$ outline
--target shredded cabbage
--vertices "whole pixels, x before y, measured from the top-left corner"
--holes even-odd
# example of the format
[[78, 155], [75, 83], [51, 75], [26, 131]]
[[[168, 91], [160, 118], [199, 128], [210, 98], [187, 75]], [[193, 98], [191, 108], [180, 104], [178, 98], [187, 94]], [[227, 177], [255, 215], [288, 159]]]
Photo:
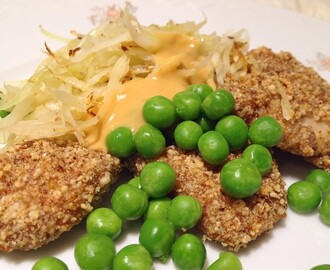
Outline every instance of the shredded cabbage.
[[[85, 130], [96, 124], [99, 120], [98, 114], [103, 99], [110, 95], [111, 90], [128, 81], [138, 77], [146, 77], [154, 68], [153, 53], [161, 45], [154, 31], [169, 31], [178, 32], [196, 39], [200, 40], [202, 44], [201, 55], [204, 59], [198, 68], [208, 67], [213, 71], [207, 81], [216, 84], [222, 83], [225, 76], [228, 72], [242, 76], [247, 72], [247, 61], [245, 56], [249, 43], [249, 38], [245, 30], [225, 34], [221, 37], [215, 34], [206, 35], [199, 32], [206, 20], [198, 24], [191, 22], [179, 24], [170, 21], [164, 26], [151, 25], [147, 26], [140, 25], [135, 17], [126, 10], [122, 11], [118, 19], [113, 22], [104, 22], [86, 35], [75, 35], [74, 39], [67, 41], [65, 46], [54, 52], [45, 44], [47, 57], [28, 80], [6, 85], [0, 89], [0, 110], [10, 111], [9, 115], [4, 118], [0, 118], [0, 143], [4, 145], [3, 150], [12, 145], [28, 139], [49, 138], [64, 136], [75, 137], [80, 143], [84, 143]], [[192, 74], [194, 70], [179, 71]], [[41, 30], [48, 35], [54, 36], [43, 29]]]

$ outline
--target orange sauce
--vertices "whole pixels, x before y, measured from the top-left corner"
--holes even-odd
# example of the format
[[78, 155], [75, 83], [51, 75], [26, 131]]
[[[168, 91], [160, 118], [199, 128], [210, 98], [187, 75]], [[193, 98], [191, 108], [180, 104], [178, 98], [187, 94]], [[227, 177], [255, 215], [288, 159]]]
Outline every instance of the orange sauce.
[[151, 73], [146, 78], [135, 78], [122, 84], [118, 88], [112, 89], [108, 98], [103, 103], [98, 113], [100, 119], [96, 126], [86, 132], [86, 143], [90, 148], [106, 150], [105, 143], [106, 135], [115, 128], [122, 126], [130, 127], [134, 132], [145, 123], [142, 114], [142, 108], [145, 101], [149, 98], [156, 95], [161, 95], [171, 99], [176, 93], [185, 89], [189, 84], [196, 83], [205, 83], [208, 76], [208, 72], [207, 68], [197, 69], [203, 58], [199, 53], [200, 47], [200, 41], [194, 39], [190, 36], [174, 32], [159, 32], [156, 37], [161, 40], [159, 49], [153, 53], [153, 60], [155, 65]]

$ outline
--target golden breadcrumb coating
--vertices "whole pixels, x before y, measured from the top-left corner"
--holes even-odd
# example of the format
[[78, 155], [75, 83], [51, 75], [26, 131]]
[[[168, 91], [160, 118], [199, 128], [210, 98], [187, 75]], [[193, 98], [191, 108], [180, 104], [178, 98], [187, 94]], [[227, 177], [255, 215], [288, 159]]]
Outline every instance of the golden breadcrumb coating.
[[[242, 247], [246, 247], [248, 243], [255, 239], [262, 234], [272, 229], [275, 223], [285, 218], [287, 205], [285, 185], [278, 170], [276, 163], [273, 161], [271, 172], [266, 176], [263, 177], [262, 185], [259, 191], [254, 195], [245, 199], [235, 199], [225, 194], [221, 190], [219, 175], [220, 167], [212, 167], [208, 165], [196, 151], [184, 151], [174, 146], [170, 146], [164, 151], [162, 155], [153, 160], [160, 160], [169, 163], [175, 170], [177, 174], [176, 183], [174, 189], [174, 194], [183, 194], [192, 196], [198, 199], [203, 207], [203, 212], [202, 217], [199, 223], [199, 227], [204, 234], [205, 239], [219, 242], [230, 249], [236, 251]], [[141, 171], [144, 165], [152, 160], [147, 160], [140, 156], [136, 156], [129, 161], [127, 166], [137, 174]], [[240, 155], [230, 154], [229, 160], [236, 158]]]
[[305, 67], [288, 52], [273, 53], [270, 49], [263, 47], [248, 52], [248, 57], [251, 64], [248, 74], [243, 79], [238, 79], [231, 75], [227, 76], [225, 83], [221, 86], [226, 88], [232, 92], [236, 101], [235, 113], [250, 123], [256, 118], [262, 115], [270, 115], [276, 118], [283, 127], [284, 135], [282, 140], [278, 147], [284, 150], [303, 157], [311, 161], [317, 166], [329, 170], [330, 168], [330, 84], [319, 76], [312, 68]]
[[93, 208], [92, 203], [99, 198], [116, 178], [121, 168], [120, 160], [100, 151], [90, 150], [76, 143], [56, 140], [35, 140], [14, 146], [0, 156], [0, 250], [7, 252], [15, 250], [28, 250], [38, 248], [59, 237], [62, 233], [71, 229], [74, 225], [79, 223]]

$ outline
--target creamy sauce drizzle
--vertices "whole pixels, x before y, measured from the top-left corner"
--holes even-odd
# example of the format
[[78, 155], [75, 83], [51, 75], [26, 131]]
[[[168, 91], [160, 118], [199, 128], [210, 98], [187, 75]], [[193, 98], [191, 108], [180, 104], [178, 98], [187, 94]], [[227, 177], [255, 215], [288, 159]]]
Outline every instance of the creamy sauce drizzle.
[[[90, 148], [106, 150], [105, 141], [106, 135], [115, 128], [122, 126], [128, 127], [135, 131], [145, 123], [142, 114], [142, 108], [145, 101], [149, 98], [156, 95], [162, 95], [171, 99], [176, 93], [185, 89], [189, 84], [196, 83], [206, 83], [209, 73], [207, 68], [198, 68], [203, 58], [199, 52], [201, 41], [196, 40], [189, 36], [173, 32], [158, 32], [157, 36], [161, 41], [161, 48], [153, 54], [153, 58], [155, 65], [152, 72], [145, 78], [135, 78], [122, 84], [118, 87], [110, 90], [111, 92], [107, 100], [104, 100], [98, 115], [100, 118], [98, 124], [86, 132], [86, 143]], [[207, 81], [213, 87], [212, 82]]]

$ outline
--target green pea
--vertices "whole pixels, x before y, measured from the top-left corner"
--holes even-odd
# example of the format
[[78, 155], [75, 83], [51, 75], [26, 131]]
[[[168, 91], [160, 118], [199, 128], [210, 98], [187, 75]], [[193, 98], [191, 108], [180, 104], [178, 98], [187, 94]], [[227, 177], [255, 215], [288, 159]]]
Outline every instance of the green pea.
[[112, 239], [106, 235], [100, 234], [87, 234], [78, 240], [75, 246], [74, 252], [74, 256], [77, 263], [80, 268], [84, 270], [107, 270], [111, 269], [115, 255], [115, 245]]
[[128, 181], [128, 184], [130, 184], [140, 189], [142, 188], [141, 185], [140, 181], [140, 177], [138, 176], [137, 176], [133, 178]]
[[186, 120], [177, 125], [174, 132], [174, 137], [176, 145], [180, 148], [186, 150], [192, 150], [197, 148], [198, 141], [200, 137], [203, 133], [202, 129], [197, 123], [190, 120]]
[[321, 169], [312, 169], [306, 176], [304, 179], [305, 180], [310, 181], [314, 183], [319, 186], [320, 189], [323, 194], [326, 194], [330, 192], [330, 173], [327, 172]]
[[319, 187], [315, 184], [309, 181], [298, 181], [293, 184], [289, 187], [287, 192], [288, 194], [288, 203], [291, 209], [298, 213], [308, 213], [312, 212], [317, 208], [321, 201], [321, 191]]
[[251, 124], [251, 125], [249, 129], [248, 136], [251, 142], [255, 144], [260, 144], [266, 147], [270, 147], [275, 146], [281, 141], [283, 133], [281, 125], [278, 123], [276, 119], [270, 116], [262, 116], [258, 118]]
[[222, 190], [227, 194], [235, 198], [239, 198], [239, 199], [248, 197], [256, 193], [259, 189], [262, 183], [262, 178], [257, 167], [253, 163], [246, 159], [242, 158], [237, 158], [230, 161], [224, 165], [220, 173], [220, 182]]
[[175, 183], [176, 176], [176, 172], [174, 170], [170, 165], [165, 162], [159, 161], [155, 161], [149, 163], [142, 168], [140, 175], [140, 181], [142, 189], [152, 198], [160, 198], [166, 196], [172, 189]]
[[145, 215], [145, 219], [167, 219], [168, 217], [168, 212], [169, 206], [171, 202], [171, 199], [167, 197], [163, 197], [165, 198], [156, 199], [152, 199], [149, 201], [149, 205]]
[[185, 91], [179, 92], [173, 97], [173, 101], [176, 107], [176, 112], [179, 117], [183, 120], [193, 120], [198, 119], [201, 113], [201, 104], [202, 102], [198, 94], [195, 93], [191, 91]]
[[162, 219], [146, 219], [140, 229], [139, 240], [140, 244], [144, 246], [148, 250], [152, 257], [156, 258], [160, 258], [161, 262], [165, 262], [170, 254], [171, 248], [175, 240], [175, 231], [171, 224], [170, 224], [168, 220]]
[[51, 256], [47, 256], [40, 259], [33, 265], [32, 270], [68, 270], [68, 268], [66, 264], [64, 262], [57, 258]]
[[315, 266], [309, 270], [330, 270], [330, 264], [321, 264], [323, 265], [319, 265]]
[[210, 265], [207, 269], [208, 270], [243, 270], [242, 264], [241, 263], [238, 257], [232, 252], [221, 252], [218, 259]]
[[229, 115], [219, 120], [219, 121], [216, 125], [215, 130], [221, 133], [227, 141], [231, 151], [236, 150], [241, 148], [246, 144], [248, 137], [248, 127], [244, 120], [241, 118], [235, 115]]
[[119, 127], [110, 132], [106, 137], [106, 145], [109, 153], [115, 156], [120, 158], [124, 158], [128, 157], [133, 154], [136, 150], [134, 139], [132, 132], [129, 128], [125, 127]]
[[169, 206], [168, 213], [168, 220], [171, 222], [175, 229], [181, 229], [186, 230], [191, 228], [195, 226], [200, 219], [202, 214], [202, 206], [198, 200], [193, 197], [185, 195], [179, 195], [174, 197], [171, 202]]
[[229, 148], [228, 144], [226, 140], [219, 132], [215, 131], [208, 131], [201, 136], [198, 141], [198, 149], [201, 155], [207, 163], [211, 164], [212, 165], [217, 165], [222, 163], [228, 156], [229, 152]]
[[176, 118], [176, 108], [173, 102], [167, 98], [163, 96], [156, 96], [152, 97], [146, 101], [143, 107], [143, 116], [145, 121], [150, 124], [158, 128], [167, 128], [169, 127], [175, 122]]
[[330, 194], [327, 194], [323, 199], [319, 209], [319, 213], [321, 221], [326, 224], [329, 225], [330, 225]]
[[205, 84], [193, 84], [188, 87], [187, 90], [195, 92], [197, 94], [198, 94], [202, 101], [211, 93], [213, 92], [213, 90], [209, 85]]
[[0, 118], [4, 118], [8, 115], [11, 113], [9, 111], [1, 110], [0, 111]]
[[194, 235], [189, 233], [185, 233], [179, 237], [175, 242], [172, 247], [172, 259], [177, 269], [182, 270], [199, 270], [203, 269], [205, 263], [206, 257], [206, 250], [204, 245], [202, 241], [198, 237]]
[[202, 104], [202, 109], [205, 114], [208, 118], [213, 120], [217, 120], [226, 115], [230, 114], [233, 110], [235, 106], [235, 101], [233, 95], [228, 91], [224, 89], [220, 89], [213, 92], [206, 97]]
[[113, 239], [117, 238], [121, 232], [122, 228], [122, 219], [112, 210], [108, 208], [98, 208], [94, 210], [88, 215], [86, 222], [86, 228], [88, 233], [95, 233], [104, 234], [108, 236]]
[[160, 130], [149, 124], [146, 124], [138, 129], [135, 135], [135, 143], [137, 151], [144, 157], [147, 158], [152, 158], [162, 153], [165, 148], [166, 144], [166, 141], [164, 136]]
[[122, 184], [115, 190], [111, 198], [112, 207], [115, 213], [121, 218], [127, 220], [135, 220], [139, 218], [144, 214], [147, 209], [148, 205], [148, 198], [145, 192], [138, 188], [130, 184]]
[[141, 245], [137, 244], [131, 244], [127, 246], [126, 246], [120, 250], [117, 254], [114, 259], [113, 266], [113, 270], [151, 270], [153, 266], [153, 261], [151, 256], [147, 249]]
[[245, 148], [245, 149], [242, 154], [242, 157], [252, 162], [258, 169], [261, 175], [263, 176], [269, 173], [272, 167], [272, 156], [268, 149], [265, 147], [261, 145], [256, 144], [252, 144]]
[[209, 119], [208, 117], [203, 114], [202, 114], [200, 118], [196, 121], [201, 127], [204, 133], [208, 131], [214, 130], [217, 122], [214, 120]]

